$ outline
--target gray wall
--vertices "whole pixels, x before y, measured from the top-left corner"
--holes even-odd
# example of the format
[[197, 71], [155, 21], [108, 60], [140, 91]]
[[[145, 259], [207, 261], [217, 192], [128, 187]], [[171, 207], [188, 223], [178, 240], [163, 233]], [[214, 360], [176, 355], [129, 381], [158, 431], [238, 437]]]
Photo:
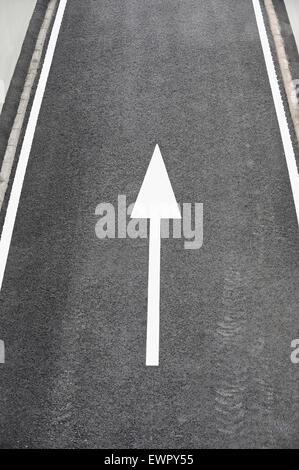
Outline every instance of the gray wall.
[[0, 0], [0, 112], [15, 68], [21, 49], [28, 26], [31, 17], [37, 0]]
[[288, 14], [290, 21], [294, 34], [297, 46], [299, 53], [299, 0], [285, 0], [285, 4]]

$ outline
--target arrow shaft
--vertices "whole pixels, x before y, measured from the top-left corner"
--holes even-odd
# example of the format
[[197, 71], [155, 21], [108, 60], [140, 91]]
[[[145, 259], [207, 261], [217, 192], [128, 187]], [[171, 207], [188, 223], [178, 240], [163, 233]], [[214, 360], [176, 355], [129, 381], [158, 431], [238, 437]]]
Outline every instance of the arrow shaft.
[[161, 239], [160, 226], [161, 228], [161, 220], [158, 218], [152, 218], [150, 221], [149, 255], [148, 284], [148, 300], [147, 323], [146, 357], [146, 366], [159, 366], [159, 341], [160, 307], [160, 261]]

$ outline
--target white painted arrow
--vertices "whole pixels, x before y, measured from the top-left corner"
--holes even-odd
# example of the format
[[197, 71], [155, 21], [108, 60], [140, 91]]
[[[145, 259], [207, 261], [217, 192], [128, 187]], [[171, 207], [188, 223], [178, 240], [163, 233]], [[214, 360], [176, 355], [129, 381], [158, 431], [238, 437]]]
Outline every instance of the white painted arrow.
[[159, 337], [160, 309], [160, 273], [161, 219], [180, 219], [181, 216], [160, 150], [157, 144], [132, 212], [131, 217], [141, 219], [146, 218], [150, 218], [149, 255], [148, 282], [148, 299], [147, 322], [146, 357], [146, 366], [159, 366]]

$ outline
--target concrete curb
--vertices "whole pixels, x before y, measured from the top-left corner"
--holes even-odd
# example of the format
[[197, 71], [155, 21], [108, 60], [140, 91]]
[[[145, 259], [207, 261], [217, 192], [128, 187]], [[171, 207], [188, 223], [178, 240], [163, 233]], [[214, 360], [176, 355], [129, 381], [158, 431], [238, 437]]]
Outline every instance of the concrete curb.
[[299, 105], [296, 94], [296, 88], [294, 83], [294, 79], [291, 73], [283, 39], [278, 19], [272, 0], [264, 0], [265, 7], [268, 16], [270, 28], [272, 33], [279, 64], [286, 93], [289, 107], [292, 118], [297, 139], [297, 143], [299, 143]]
[[23, 125], [33, 86], [38, 73], [43, 51], [48, 33], [56, 7], [57, 0], [50, 0], [44, 18], [36, 43], [34, 52], [32, 56], [29, 68], [19, 103], [17, 112], [10, 134], [7, 147], [4, 156], [0, 173], [0, 212], [2, 207], [8, 185], [18, 145], [22, 130]]

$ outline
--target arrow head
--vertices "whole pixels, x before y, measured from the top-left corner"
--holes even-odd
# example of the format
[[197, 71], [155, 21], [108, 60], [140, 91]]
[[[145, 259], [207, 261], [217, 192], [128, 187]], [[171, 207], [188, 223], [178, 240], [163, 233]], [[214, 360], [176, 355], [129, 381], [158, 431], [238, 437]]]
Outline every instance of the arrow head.
[[171, 219], [181, 219], [181, 215], [169, 178], [160, 150], [157, 143], [143, 182], [133, 209], [131, 216], [131, 218], [148, 218]]

